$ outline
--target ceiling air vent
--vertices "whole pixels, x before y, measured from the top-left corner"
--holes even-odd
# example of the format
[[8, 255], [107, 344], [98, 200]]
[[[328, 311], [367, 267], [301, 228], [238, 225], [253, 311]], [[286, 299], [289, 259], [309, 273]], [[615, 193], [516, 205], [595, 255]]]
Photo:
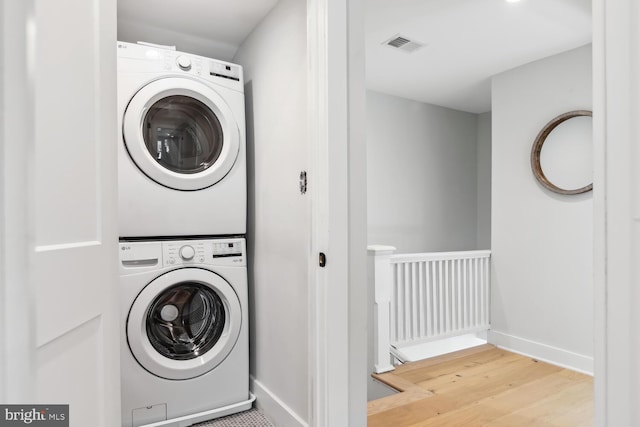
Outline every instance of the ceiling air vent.
[[426, 45], [422, 43], [411, 39], [405, 36], [404, 36], [398, 34], [382, 43], [383, 44], [405, 52], [411, 53]]

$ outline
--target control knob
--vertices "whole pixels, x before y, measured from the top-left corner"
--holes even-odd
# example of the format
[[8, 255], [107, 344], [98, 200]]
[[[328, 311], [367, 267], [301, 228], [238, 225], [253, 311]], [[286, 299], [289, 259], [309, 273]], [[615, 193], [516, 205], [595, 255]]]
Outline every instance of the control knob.
[[177, 58], [177, 64], [182, 70], [187, 71], [191, 69], [192, 64], [191, 63], [191, 59], [188, 57], [182, 55]]
[[179, 251], [180, 257], [184, 260], [192, 260], [195, 255], [195, 251], [193, 247], [189, 245], [186, 245], [181, 247]]

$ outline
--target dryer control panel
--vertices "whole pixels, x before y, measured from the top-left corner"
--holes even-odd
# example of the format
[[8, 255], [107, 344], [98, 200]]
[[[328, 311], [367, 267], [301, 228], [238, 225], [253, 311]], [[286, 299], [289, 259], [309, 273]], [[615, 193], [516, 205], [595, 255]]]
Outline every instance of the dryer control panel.
[[208, 58], [193, 54], [176, 51], [174, 46], [164, 46], [147, 43], [131, 43], [118, 41], [117, 45], [118, 69], [122, 72], [156, 72], [161, 71], [171, 74], [182, 75], [186, 74], [198, 77], [222, 86], [242, 92], [244, 91], [243, 69], [240, 65], [216, 59]]

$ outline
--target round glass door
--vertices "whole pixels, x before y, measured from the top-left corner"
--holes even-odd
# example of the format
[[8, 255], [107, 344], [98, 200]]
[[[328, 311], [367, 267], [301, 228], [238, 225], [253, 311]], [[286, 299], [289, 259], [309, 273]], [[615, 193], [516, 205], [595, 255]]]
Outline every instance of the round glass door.
[[212, 111], [204, 104], [198, 100], [185, 96], [175, 95], [161, 99], [151, 106], [145, 116], [143, 124], [143, 136], [146, 147], [149, 152], [160, 165], [173, 172], [187, 174], [203, 172], [215, 163], [218, 159], [222, 150], [223, 142], [223, 132], [220, 122]]
[[222, 97], [210, 87], [196, 81], [182, 78], [164, 78], [150, 83], [138, 91], [131, 100], [125, 111], [123, 119], [123, 137], [129, 155], [138, 168], [153, 181], [172, 189], [190, 191], [207, 188], [224, 178], [234, 165], [239, 151], [240, 134], [237, 124], [229, 107]]
[[239, 335], [242, 320], [240, 303], [232, 287], [221, 277], [210, 271], [197, 268], [185, 268], [175, 270], [158, 277], [146, 286], [132, 304], [127, 321], [127, 341], [134, 357], [143, 368], [155, 375], [163, 378], [178, 380], [197, 377], [213, 369], [225, 359], [234, 347]]
[[211, 349], [219, 339], [223, 331], [226, 318], [224, 305], [221, 299], [214, 290], [196, 282], [184, 282], [166, 289], [154, 300], [149, 309], [146, 320], [146, 332], [151, 344], [157, 352], [168, 358], [176, 360], [188, 360], [201, 356]]

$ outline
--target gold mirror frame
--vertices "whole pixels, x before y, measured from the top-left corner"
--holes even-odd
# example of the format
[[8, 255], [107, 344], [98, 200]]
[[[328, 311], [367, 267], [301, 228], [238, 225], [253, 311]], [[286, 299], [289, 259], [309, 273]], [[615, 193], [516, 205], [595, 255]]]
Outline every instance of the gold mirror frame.
[[556, 117], [546, 124], [536, 138], [531, 151], [531, 167], [534, 175], [538, 182], [546, 188], [556, 193], [566, 195], [574, 195], [588, 192], [592, 190], [593, 184], [577, 189], [569, 190], [561, 188], [552, 183], [545, 175], [541, 166], [540, 157], [542, 148], [549, 134], [560, 124], [572, 118], [585, 116], [592, 117], [592, 112], [587, 110], [575, 110], [563, 114]]

